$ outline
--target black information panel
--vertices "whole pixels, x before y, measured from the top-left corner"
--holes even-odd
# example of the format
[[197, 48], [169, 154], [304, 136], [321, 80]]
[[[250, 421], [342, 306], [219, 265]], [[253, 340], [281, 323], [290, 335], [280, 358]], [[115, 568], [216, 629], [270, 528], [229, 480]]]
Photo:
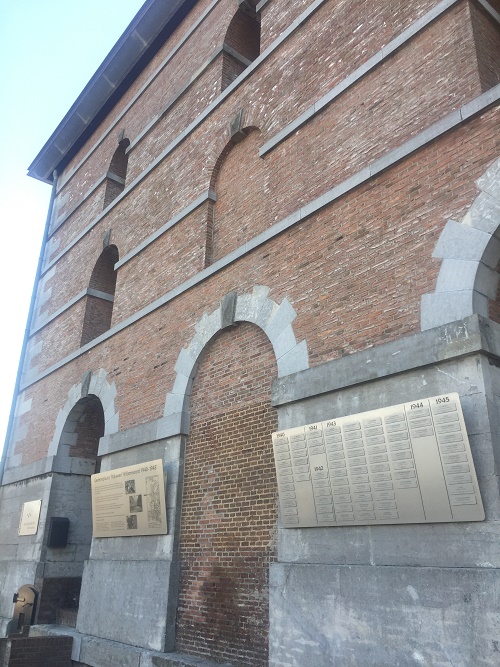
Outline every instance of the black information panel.
[[452, 393], [273, 433], [273, 440], [282, 522], [284, 528], [324, 526], [445, 522], [484, 520], [484, 512], [458, 394]]

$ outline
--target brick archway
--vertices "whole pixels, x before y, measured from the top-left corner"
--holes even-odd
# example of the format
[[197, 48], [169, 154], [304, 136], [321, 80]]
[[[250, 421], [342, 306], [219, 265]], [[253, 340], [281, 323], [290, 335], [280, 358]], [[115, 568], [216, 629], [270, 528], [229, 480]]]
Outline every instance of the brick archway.
[[250, 294], [227, 293], [213, 313], [202, 316], [196, 327], [196, 333], [188, 347], [181, 350], [175, 368], [177, 377], [165, 403], [164, 419], [172, 419], [184, 425], [182, 432], [189, 434], [186, 446], [180, 537], [181, 580], [178, 607], [177, 650], [246, 666], [261, 667], [267, 664], [268, 622], [268, 586], [269, 566], [275, 555], [276, 486], [270, 433], [277, 428], [277, 416], [270, 402], [272, 379], [309, 368], [306, 341], [297, 342], [292, 326], [296, 313], [287, 298], [279, 304], [269, 298], [269, 288], [257, 285]]
[[266, 667], [268, 662], [269, 594], [269, 566], [276, 559], [277, 493], [271, 437], [271, 433], [278, 428], [277, 413], [271, 405], [271, 383], [276, 376], [277, 366], [272, 346], [262, 330], [253, 324], [242, 322], [218, 332], [210, 341], [201, 355], [190, 399], [190, 431], [185, 448], [183, 490], [180, 529], [180, 584], [177, 611], [176, 647], [178, 651], [229, 663], [237, 667]]
[[269, 288], [262, 286], [255, 286], [252, 293], [240, 295], [232, 291], [224, 297], [219, 307], [209, 315], [205, 313], [196, 326], [196, 333], [188, 347], [181, 350], [175, 366], [176, 376], [172, 391], [167, 394], [164, 411], [164, 418], [178, 417], [179, 423], [183, 423], [185, 427], [182, 432], [187, 432], [189, 421], [189, 402], [193, 381], [197, 371], [199, 358], [204, 348], [217, 333], [237, 322], [248, 322], [254, 324], [264, 331], [272, 345], [277, 364], [277, 374], [278, 378], [309, 368], [307, 344], [305, 340], [298, 343], [293, 330], [292, 323], [297, 314], [287, 298], [279, 304], [268, 298]]

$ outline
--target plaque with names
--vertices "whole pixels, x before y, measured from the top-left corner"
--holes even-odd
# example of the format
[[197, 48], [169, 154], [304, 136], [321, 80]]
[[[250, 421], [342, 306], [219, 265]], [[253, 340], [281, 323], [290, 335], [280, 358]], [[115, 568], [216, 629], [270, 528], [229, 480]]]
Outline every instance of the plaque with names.
[[286, 528], [330, 526], [482, 521], [485, 516], [458, 393], [443, 395], [272, 433], [282, 524]]

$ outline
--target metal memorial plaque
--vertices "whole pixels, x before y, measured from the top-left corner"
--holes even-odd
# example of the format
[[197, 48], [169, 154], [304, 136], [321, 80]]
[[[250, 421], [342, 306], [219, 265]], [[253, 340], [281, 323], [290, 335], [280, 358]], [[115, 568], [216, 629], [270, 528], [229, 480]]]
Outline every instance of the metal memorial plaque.
[[91, 476], [93, 530], [93, 537], [107, 537], [153, 535], [167, 534], [167, 526], [165, 496], [165, 480], [163, 470], [163, 463], [161, 459], [96, 474]]
[[284, 528], [472, 521], [483, 521], [485, 516], [458, 393], [443, 395], [273, 433], [273, 441], [282, 523]]
[[42, 500], [36, 500], [24, 503], [22, 507], [18, 531], [18, 535], [22, 536], [33, 535], [37, 534]]

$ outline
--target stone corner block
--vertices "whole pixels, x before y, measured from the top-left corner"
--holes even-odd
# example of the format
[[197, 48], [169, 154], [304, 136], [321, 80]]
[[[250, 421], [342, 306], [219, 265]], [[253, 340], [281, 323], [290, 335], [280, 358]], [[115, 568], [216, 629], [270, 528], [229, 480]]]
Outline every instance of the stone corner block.
[[422, 295], [421, 302], [421, 330], [423, 331], [463, 319], [476, 313], [480, 315], [487, 316], [488, 308], [488, 299], [483, 295], [470, 290], [462, 290], [464, 291], [430, 293]]
[[221, 328], [223, 329], [234, 325], [235, 321], [235, 316], [237, 301], [238, 296], [236, 291], [232, 291], [223, 296], [220, 307], [221, 319]]
[[185, 411], [181, 411], [165, 416], [158, 421], [157, 435], [158, 439], [163, 439], [181, 435], [185, 435], [189, 433], [189, 423], [190, 421], [189, 412]]
[[167, 394], [167, 396], [165, 404], [163, 417], [166, 417], [170, 415], [182, 412], [184, 408], [185, 398], [185, 394], [175, 394], [171, 392]]
[[285, 328], [291, 324], [296, 316], [296, 312], [286, 297], [276, 310], [267, 324], [264, 330], [268, 337], [272, 342], [283, 332]]
[[483, 231], [473, 227], [459, 223], [453, 220], [449, 220], [446, 224], [440, 236], [433, 252], [432, 256], [436, 258], [447, 259], [457, 259], [481, 261], [489, 241], [490, 241], [490, 235]]
[[172, 391], [173, 394], [190, 395], [191, 393], [193, 382], [193, 378], [185, 375], [181, 373], [177, 373]]
[[105, 421], [105, 434], [108, 435], [117, 432], [119, 427], [119, 412], [113, 414]]
[[194, 356], [190, 353], [191, 347], [193, 341], [192, 340], [188, 350], [182, 348], [177, 359], [174, 369], [176, 373], [181, 374], [189, 378], [193, 378], [196, 374], [198, 365], [196, 359], [198, 355]]
[[278, 368], [278, 377], [281, 377], [295, 373], [309, 368], [307, 344], [305, 340], [304, 340], [287, 353], [277, 360]]
[[254, 323], [262, 329], [265, 330], [267, 325], [275, 314], [279, 307], [275, 302], [269, 299], [266, 299], [263, 304], [259, 311], [256, 315]]
[[500, 201], [498, 201], [486, 192], [481, 192], [475, 200], [463, 219], [462, 224], [468, 225], [492, 235], [496, 233], [500, 226]]
[[488, 169], [476, 182], [479, 189], [490, 194], [491, 196], [500, 201], [500, 159], [497, 159]]

